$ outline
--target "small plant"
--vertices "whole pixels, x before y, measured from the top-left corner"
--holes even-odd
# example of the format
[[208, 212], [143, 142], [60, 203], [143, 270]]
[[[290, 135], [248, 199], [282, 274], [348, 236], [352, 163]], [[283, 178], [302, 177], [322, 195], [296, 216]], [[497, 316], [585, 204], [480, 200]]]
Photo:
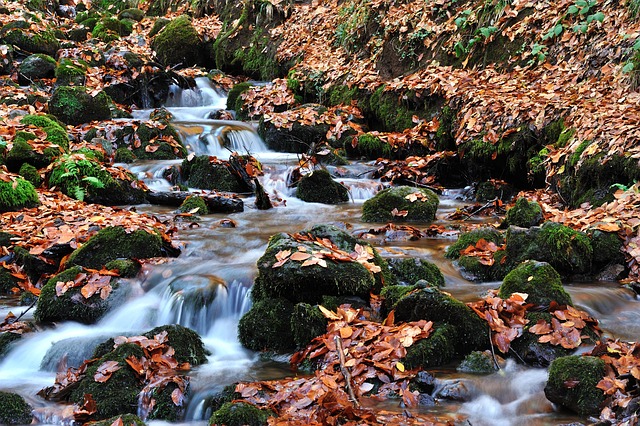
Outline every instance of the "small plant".
[[458, 29], [465, 29], [468, 25], [468, 19], [472, 12], [470, 9], [468, 9], [461, 12], [459, 17], [455, 19], [454, 23]]
[[640, 38], [636, 40], [636, 41], [632, 47], [633, 56], [629, 59], [622, 69], [622, 72], [629, 75], [630, 81], [630, 85], [633, 91], [640, 86]]
[[85, 199], [87, 192], [90, 188], [103, 188], [110, 182], [111, 178], [107, 171], [102, 169], [100, 165], [96, 160], [85, 154], [67, 154], [61, 156], [54, 165], [49, 180], [50, 186], [59, 186], [61, 191], [81, 201]]
[[563, 32], [565, 27], [562, 21], [568, 16], [574, 16], [583, 20], [575, 24], [572, 28], [574, 32], [583, 34], [587, 32], [591, 23], [595, 21], [603, 22], [605, 17], [604, 13], [600, 11], [596, 12], [593, 10], [597, 4], [597, 0], [576, 0], [576, 2], [568, 8], [566, 13], [558, 20], [557, 24], [546, 33], [542, 38], [542, 40], [548, 40], [559, 36]]
[[531, 58], [528, 63], [528, 65], [532, 65], [536, 63], [543, 63], [546, 61], [547, 51], [548, 50], [547, 46], [536, 43], [534, 43], [531, 48], [531, 52], [528, 53]]

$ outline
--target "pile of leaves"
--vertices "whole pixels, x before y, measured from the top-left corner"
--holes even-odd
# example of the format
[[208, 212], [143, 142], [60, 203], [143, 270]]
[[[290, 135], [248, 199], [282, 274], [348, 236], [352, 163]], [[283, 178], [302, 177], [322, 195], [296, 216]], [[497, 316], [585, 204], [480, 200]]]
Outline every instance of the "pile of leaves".
[[[464, 256], [475, 257], [482, 265], [491, 266], [495, 263], [495, 252], [505, 250], [506, 244], [499, 246], [492, 242], [482, 238], [477, 241], [475, 245], [471, 245], [460, 251], [460, 256]], [[503, 257], [502, 262], [506, 261], [506, 257]]]
[[273, 113], [277, 110], [290, 107], [296, 104], [293, 92], [287, 86], [286, 80], [282, 79], [276, 79], [270, 84], [264, 86], [252, 87], [241, 94], [241, 98], [248, 107], [248, 115], [251, 117], [258, 117], [267, 114]]
[[0, 324], [0, 332], [7, 332], [19, 335], [33, 331], [31, 326], [28, 322], [24, 321], [20, 321], [20, 317], [16, 317], [16, 315], [11, 312], [9, 312], [4, 319]]
[[[496, 290], [491, 290], [484, 299], [466, 304], [479, 316], [487, 322], [491, 331], [491, 342], [504, 354], [508, 353], [511, 343], [523, 334], [524, 328], [529, 322], [525, 315], [529, 312], [538, 311], [536, 306], [526, 303], [527, 294], [513, 293], [508, 299], [498, 298]], [[587, 328], [596, 335], [600, 334], [597, 320], [591, 317], [585, 312], [568, 305], [562, 305], [552, 302], [549, 307], [548, 312], [553, 316], [550, 324], [542, 319], [536, 324], [529, 328], [529, 332], [540, 336], [538, 340], [541, 343], [548, 343], [555, 346], [560, 345], [566, 349], [574, 349], [580, 347], [583, 338], [589, 338], [582, 332]]]
[[281, 112], [264, 113], [264, 122], [270, 122], [277, 128], [291, 129], [294, 123], [298, 123], [304, 126], [312, 126], [326, 124], [331, 126], [326, 135], [326, 140], [335, 139], [340, 139], [344, 131], [350, 129], [358, 133], [362, 133], [362, 126], [353, 121], [355, 119], [362, 119], [363, 117], [361, 110], [354, 106], [349, 106], [342, 105], [326, 108], [322, 108], [323, 112], [319, 112], [317, 107], [311, 106], [297, 108]]
[[[608, 339], [597, 344], [591, 352], [584, 355], [597, 356], [605, 362], [605, 376], [596, 386], [604, 392], [605, 398], [605, 405], [600, 414], [600, 420], [612, 422], [621, 425], [637, 425], [637, 409], [629, 405], [636, 403], [636, 408], [640, 397], [640, 345], [636, 342], [622, 342], [618, 340]], [[627, 407], [632, 409], [626, 412]]]
[[105, 269], [100, 270], [96, 270], [88, 268], [83, 268], [83, 271], [77, 275], [74, 279], [65, 282], [61, 281], [57, 282], [55, 287], [56, 291], [56, 296], [60, 297], [72, 288], [80, 288], [80, 294], [86, 299], [91, 298], [94, 294], [98, 294], [102, 300], [106, 300], [113, 289], [111, 285], [111, 281], [112, 277], [119, 277], [119, 272]]
[[387, 182], [396, 183], [410, 182], [433, 187], [436, 182], [436, 169], [442, 162], [446, 162], [449, 158], [454, 157], [457, 153], [449, 151], [443, 151], [424, 157], [418, 157], [412, 156], [402, 160], [395, 161], [387, 159], [380, 159], [376, 161], [377, 170], [373, 174], [373, 178], [379, 178], [383, 181]]
[[[428, 338], [432, 330], [432, 322], [422, 321], [393, 325], [391, 317], [383, 324], [368, 320], [365, 312], [343, 305], [333, 312], [321, 307], [322, 312], [329, 321], [326, 334], [318, 337], [305, 349], [292, 357], [291, 362], [295, 367], [306, 361], [316, 362], [320, 366], [312, 377], [245, 383], [239, 383], [236, 388], [243, 400], [259, 407], [272, 409], [278, 417], [270, 420], [270, 424], [330, 424], [378, 424], [384, 419], [387, 424], [448, 424], [444, 421], [419, 415], [412, 418], [400, 413], [375, 412], [365, 407], [367, 398], [382, 400], [398, 394], [408, 407], [416, 407], [418, 400], [418, 392], [409, 390], [409, 381], [418, 371], [405, 369], [401, 361], [409, 347], [417, 341]], [[349, 385], [342, 372], [342, 368], [350, 372]], [[343, 348], [343, 363], [340, 359], [339, 345]], [[350, 399], [348, 387], [352, 389], [355, 400]], [[377, 389], [373, 382], [379, 383]]]
[[457, 235], [459, 231], [446, 228], [444, 225], [439, 225], [433, 224], [423, 230], [410, 225], [389, 223], [381, 227], [369, 229], [358, 234], [358, 238], [369, 239], [375, 239], [379, 236], [384, 236], [383, 241], [416, 241], [424, 238], [443, 237], [448, 237]]
[[319, 247], [319, 250], [309, 250], [305, 245], [299, 245], [294, 253], [289, 249], [279, 251], [275, 256], [277, 261], [273, 264], [272, 268], [276, 268], [280, 267], [290, 260], [302, 262], [301, 267], [316, 265], [327, 268], [326, 258], [337, 262], [355, 262], [359, 263], [372, 273], [380, 273], [382, 268], [369, 261], [374, 259], [373, 248], [367, 245], [356, 244], [353, 252], [349, 253], [341, 249], [329, 239], [316, 237], [310, 234], [294, 233], [289, 236], [296, 241]]
[[[106, 383], [114, 373], [122, 368], [130, 368], [144, 387], [140, 393], [144, 395], [141, 407], [142, 411], [148, 413], [152, 411], [156, 403], [151, 396], [153, 390], [161, 390], [171, 383], [177, 385], [171, 395], [172, 402], [177, 406], [182, 406], [184, 402], [184, 394], [189, 384], [189, 377], [183, 374], [191, 369], [190, 363], [179, 363], [175, 358], [175, 351], [168, 343], [168, 333], [164, 331], [151, 338], [140, 336], [127, 337], [119, 336], [114, 338], [113, 350], [126, 343], [136, 344], [142, 348], [144, 354], [141, 358], [131, 355], [125, 359], [126, 367], [117, 361], [104, 361], [98, 368], [93, 378], [95, 382]], [[88, 367], [98, 363], [100, 359], [86, 360], [79, 368], [70, 368], [65, 372], [57, 373], [54, 386], [42, 389], [38, 394], [46, 399], [53, 400], [63, 399], [78, 382], [86, 377]], [[77, 420], [83, 420], [96, 412], [96, 406], [91, 395], [85, 395], [85, 400], [83, 406], [73, 405], [73, 417]]]

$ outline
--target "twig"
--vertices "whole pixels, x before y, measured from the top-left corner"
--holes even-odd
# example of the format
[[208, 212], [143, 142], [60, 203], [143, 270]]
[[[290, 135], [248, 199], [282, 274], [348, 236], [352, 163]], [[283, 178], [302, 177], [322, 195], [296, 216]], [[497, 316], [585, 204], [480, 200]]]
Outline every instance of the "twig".
[[496, 358], [493, 341], [492, 340], [492, 334], [491, 329], [492, 328], [488, 327], [489, 335], [489, 339], [492, 356], [493, 361], [495, 366], [498, 370], [501, 370], [501, 368], [498, 363]]
[[493, 198], [495, 199], [489, 201], [484, 205], [477, 209], [472, 211], [467, 214], [467, 219], [473, 216], [478, 214], [484, 210], [492, 206], [499, 199], [497, 198]]
[[29, 307], [25, 310], [17, 317], [9, 324], [13, 324], [17, 322], [31, 309], [35, 306], [38, 300], [38, 298], [35, 298], [35, 299]]
[[356, 407], [360, 406], [359, 402], [356, 397], [352, 387], [352, 380], [351, 375], [349, 371], [345, 365], [346, 362], [341, 338], [339, 335], [335, 335], [334, 339], [338, 353], [339, 357], [340, 367], [342, 373], [345, 378], [346, 385], [349, 396]]

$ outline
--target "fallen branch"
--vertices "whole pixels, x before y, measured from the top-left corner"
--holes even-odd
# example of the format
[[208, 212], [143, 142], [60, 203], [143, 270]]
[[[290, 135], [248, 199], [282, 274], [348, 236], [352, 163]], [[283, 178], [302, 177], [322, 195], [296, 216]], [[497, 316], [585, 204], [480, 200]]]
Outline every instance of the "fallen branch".
[[359, 402], [356, 397], [352, 385], [352, 380], [351, 375], [345, 364], [346, 364], [345, 356], [341, 338], [339, 335], [335, 335], [334, 340], [336, 345], [336, 349], [338, 352], [340, 364], [340, 368], [343, 375], [345, 379], [346, 385], [347, 390], [350, 398], [356, 407], [360, 406]]

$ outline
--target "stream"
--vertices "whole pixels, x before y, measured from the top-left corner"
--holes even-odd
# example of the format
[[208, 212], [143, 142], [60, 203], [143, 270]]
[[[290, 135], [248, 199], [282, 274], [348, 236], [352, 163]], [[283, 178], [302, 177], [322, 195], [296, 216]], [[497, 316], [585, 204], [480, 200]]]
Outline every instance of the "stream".
[[[199, 333], [211, 354], [207, 363], [191, 371], [191, 398], [183, 425], [206, 425], [210, 414], [205, 401], [226, 385], [241, 380], [259, 380], [279, 378], [290, 374], [286, 357], [279, 360], [266, 360], [239, 345], [236, 334], [238, 320], [251, 306], [249, 292], [257, 271], [256, 261], [263, 254], [270, 236], [280, 232], [296, 232], [320, 223], [335, 223], [357, 235], [384, 224], [366, 224], [359, 221], [362, 203], [384, 187], [380, 182], [366, 177], [372, 165], [358, 162], [340, 168], [340, 180], [350, 189], [352, 202], [336, 206], [301, 202], [286, 185], [287, 174], [297, 163], [298, 155], [269, 152], [250, 123], [207, 119], [212, 111], [225, 108], [227, 98], [208, 84], [208, 80], [198, 79], [198, 86], [192, 90], [172, 90], [166, 106], [176, 116], [175, 124], [190, 152], [228, 158], [230, 152], [222, 144], [240, 152], [249, 152], [262, 162], [265, 173], [260, 179], [267, 192], [286, 201], [271, 210], [256, 210], [253, 197], [245, 198], [244, 213], [205, 215], [195, 226], [180, 223], [178, 237], [183, 249], [179, 257], [163, 264], [145, 267], [138, 278], [130, 280], [114, 309], [95, 325], [62, 323], [23, 338], [0, 362], [0, 389], [20, 393], [36, 410], [37, 424], [67, 424], [59, 416], [59, 407], [36, 396], [39, 389], [54, 384], [55, 370], [63, 357], [71, 367], [90, 357], [97, 344], [112, 336], [145, 332], [156, 326], [177, 323], [191, 328]], [[585, 420], [574, 415], [556, 411], [543, 392], [547, 376], [546, 370], [523, 367], [509, 361], [503, 370], [494, 374], [481, 376], [458, 373], [454, 367], [434, 370], [440, 388], [459, 388], [467, 395], [467, 403], [440, 399], [436, 407], [419, 409], [445, 415], [463, 415], [472, 425], [551, 425]], [[577, 306], [599, 320], [607, 336], [635, 341], [640, 334], [640, 304], [632, 294], [615, 283], [568, 283], [567, 288]], [[445, 276], [445, 290], [463, 301], [475, 300], [488, 290], [499, 286], [498, 282], [477, 284], [466, 280], [444, 255], [444, 248], [454, 240], [445, 237], [406, 241], [389, 240], [383, 235], [370, 240], [385, 257], [418, 257], [437, 263]], [[140, 161], [126, 166], [152, 189], [167, 191], [171, 185], [161, 177], [164, 169], [181, 161]], [[460, 191], [450, 190], [441, 195], [436, 224], [449, 225], [446, 216], [465, 204], [459, 197]], [[168, 207], [141, 205], [135, 209], [167, 220], [176, 214]], [[0, 298], [0, 315], [4, 316], [10, 311], [18, 315], [24, 310], [13, 297]], [[146, 119], [150, 111], [135, 112], [136, 119]], [[402, 410], [392, 400], [384, 408]], [[236, 227], [227, 227], [226, 219], [232, 220]], [[166, 424], [152, 420], [151, 425]], [[25, 317], [32, 320], [32, 311]]]

